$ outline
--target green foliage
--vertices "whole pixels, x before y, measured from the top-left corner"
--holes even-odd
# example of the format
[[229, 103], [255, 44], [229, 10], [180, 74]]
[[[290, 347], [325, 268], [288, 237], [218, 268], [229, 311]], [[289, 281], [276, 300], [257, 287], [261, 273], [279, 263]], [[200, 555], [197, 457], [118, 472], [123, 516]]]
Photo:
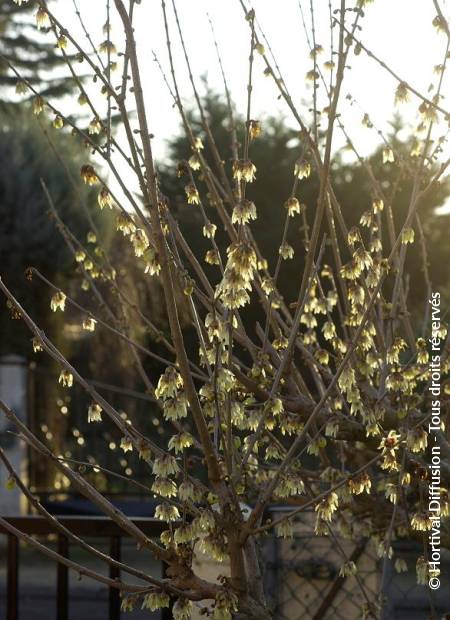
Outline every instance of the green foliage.
[[[47, 298], [43, 307], [41, 301], [33, 297], [36, 293], [25, 284], [24, 272], [30, 264], [41, 271], [50, 279], [58, 274], [63, 281], [73, 261], [65, 243], [48, 214], [48, 205], [41, 183], [41, 178], [45, 182], [63, 220], [82, 240], [89, 229], [80, 202], [89, 198], [85, 188], [79, 183], [80, 151], [73, 138], [51, 129], [51, 138], [59, 153], [63, 154], [64, 165], [76, 182], [75, 188], [68, 178], [62, 163], [56, 156], [37, 121], [32, 116], [18, 113], [9, 116], [0, 129], [0, 164], [2, 171], [0, 180], [0, 254], [1, 276], [19, 295], [22, 300], [33, 303], [41, 320], [47, 325], [46, 317], [49, 312]], [[24, 342], [12, 342], [7, 338], [2, 338], [2, 352], [22, 347]], [[2, 312], [2, 324], [8, 318]], [[7, 334], [12, 331], [2, 329], [2, 333]]]

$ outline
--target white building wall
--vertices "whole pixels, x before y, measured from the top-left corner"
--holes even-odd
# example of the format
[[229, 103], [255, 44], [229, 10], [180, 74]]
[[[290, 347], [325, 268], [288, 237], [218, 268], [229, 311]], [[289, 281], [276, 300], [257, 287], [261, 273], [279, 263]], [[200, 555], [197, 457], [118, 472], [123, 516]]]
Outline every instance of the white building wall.
[[[15, 355], [0, 356], [0, 398], [21, 420], [26, 421], [27, 394], [27, 367], [25, 358]], [[7, 431], [18, 431], [0, 410], [0, 444], [16, 472], [20, 474], [22, 480], [26, 482], [27, 470], [27, 453], [26, 444]], [[19, 489], [7, 490], [8, 475], [4, 465], [0, 462], [0, 516], [11, 516], [21, 514], [24, 503]]]

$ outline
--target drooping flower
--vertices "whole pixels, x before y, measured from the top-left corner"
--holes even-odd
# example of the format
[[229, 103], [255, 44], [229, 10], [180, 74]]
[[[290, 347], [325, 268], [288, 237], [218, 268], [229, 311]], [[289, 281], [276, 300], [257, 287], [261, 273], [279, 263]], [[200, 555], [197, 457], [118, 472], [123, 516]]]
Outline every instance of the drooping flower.
[[94, 185], [98, 183], [98, 178], [94, 169], [92, 165], [83, 165], [80, 171], [81, 177], [85, 184], [89, 185], [90, 186]]
[[143, 229], [137, 228], [131, 235], [131, 241], [133, 245], [134, 251], [136, 257], [141, 257], [149, 246], [149, 241], [146, 233]]
[[402, 244], [407, 245], [405, 244], [410, 244], [414, 243], [415, 233], [413, 228], [409, 227], [410, 228], [404, 228], [402, 231], [401, 236], [401, 240]]
[[193, 183], [189, 183], [189, 184], [185, 186], [185, 191], [187, 199], [188, 204], [197, 205], [201, 204], [200, 203], [200, 197], [198, 191], [196, 187]]
[[73, 376], [71, 372], [67, 370], [62, 370], [59, 376], [58, 382], [64, 387], [68, 387], [68, 388], [72, 387], [73, 383]]
[[40, 6], [35, 14], [36, 22], [38, 29], [42, 29], [50, 27], [51, 24], [49, 16], [46, 10], [41, 6]]
[[130, 437], [128, 436], [123, 436], [120, 443], [120, 447], [123, 451], [125, 453], [129, 452], [133, 450], [133, 445]]
[[54, 128], [59, 129], [63, 128], [64, 124], [64, 120], [63, 119], [60, 115], [56, 115], [52, 123]]
[[169, 454], [166, 454], [155, 459], [153, 465], [153, 473], [157, 476], [165, 477], [176, 474], [179, 470], [175, 457]]
[[311, 165], [306, 159], [300, 159], [296, 161], [294, 168], [294, 175], [299, 179], [305, 179], [309, 177], [311, 173]]
[[89, 406], [88, 411], [88, 422], [90, 423], [95, 422], [99, 422], [103, 421], [101, 416], [102, 410], [101, 406], [97, 403], [96, 402], [92, 402]]
[[165, 419], [174, 421], [182, 419], [187, 417], [187, 411], [188, 401], [183, 393], [178, 392], [176, 396], [165, 399], [163, 407], [163, 414]]
[[66, 37], [62, 34], [61, 33], [58, 37], [57, 42], [57, 47], [62, 50], [64, 50], [67, 48], [68, 42]]
[[201, 162], [199, 157], [197, 153], [195, 153], [189, 158], [188, 163], [191, 169], [195, 171], [199, 170], [201, 166]]
[[94, 117], [89, 123], [88, 132], [91, 135], [96, 135], [100, 134], [103, 128], [102, 124], [98, 117]]
[[112, 208], [113, 204], [112, 196], [111, 195], [108, 189], [104, 186], [103, 186], [98, 195], [98, 203], [101, 209], [105, 208], [106, 207]]
[[183, 385], [183, 381], [181, 376], [174, 366], [168, 366], [160, 378], [155, 392], [156, 397], [163, 400], [176, 397], [178, 391]]
[[166, 498], [175, 497], [177, 494], [177, 488], [175, 483], [169, 478], [161, 476], [157, 476], [151, 487], [153, 492], [156, 494]]
[[287, 209], [288, 213], [289, 216], [292, 217], [296, 214], [300, 214], [304, 209], [304, 205], [301, 205], [297, 198], [295, 197], [290, 197], [284, 204], [285, 208]]
[[20, 79], [16, 82], [15, 92], [20, 95], [27, 93], [28, 89], [28, 87], [25, 81]]
[[41, 341], [36, 337], [35, 336], [32, 340], [32, 344], [33, 350], [34, 353], [41, 352], [43, 351], [43, 347]]
[[243, 199], [234, 207], [232, 215], [232, 223], [245, 224], [252, 220], [256, 220], [257, 214], [255, 205], [251, 200]]
[[91, 332], [95, 331], [96, 323], [98, 322], [92, 317], [86, 317], [83, 321], [82, 326], [83, 330]]
[[250, 139], [254, 139], [258, 138], [261, 134], [262, 133], [262, 129], [261, 122], [258, 120], [250, 120], [249, 123], [249, 128], [248, 128]]
[[169, 522], [173, 522], [179, 519], [180, 515], [177, 507], [166, 503], [164, 503], [157, 506], [155, 510], [155, 518], [162, 521]]
[[56, 312], [58, 309], [64, 312], [65, 308], [66, 296], [62, 291], [58, 291], [52, 296], [50, 304], [50, 307], [53, 312]]
[[182, 452], [187, 448], [193, 445], [193, 438], [191, 434], [187, 432], [183, 432], [176, 435], [172, 436], [169, 441], [168, 446], [169, 450], [174, 450], [177, 455]]
[[409, 99], [409, 90], [407, 85], [406, 82], [400, 82], [397, 87], [395, 94], [395, 104], [407, 102]]
[[170, 604], [170, 599], [168, 594], [164, 592], [160, 591], [156, 591], [149, 593], [144, 596], [141, 608], [144, 609], [148, 609], [153, 612], [162, 608], [168, 608]]
[[190, 620], [193, 608], [193, 605], [191, 601], [183, 598], [178, 598], [175, 602], [172, 609], [172, 613], [174, 620]]
[[389, 146], [385, 146], [382, 153], [383, 163], [393, 163], [395, 160], [394, 152], [393, 151]]
[[234, 178], [238, 181], [244, 181], [250, 183], [254, 181], [256, 177], [256, 166], [249, 160], [239, 159], [241, 160], [235, 160], [232, 165], [233, 178]]
[[39, 116], [37, 115], [41, 114], [44, 109], [45, 103], [44, 99], [40, 96], [36, 96], [33, 100], [33, 102], [32, 106], [34, 115]]
[[281, 257], [285, 260], [288, 260], [293, 258], [294, 254], [294, 250], [292, 246], [286, 242], [284, 242], [279, 248], [279, 253]]

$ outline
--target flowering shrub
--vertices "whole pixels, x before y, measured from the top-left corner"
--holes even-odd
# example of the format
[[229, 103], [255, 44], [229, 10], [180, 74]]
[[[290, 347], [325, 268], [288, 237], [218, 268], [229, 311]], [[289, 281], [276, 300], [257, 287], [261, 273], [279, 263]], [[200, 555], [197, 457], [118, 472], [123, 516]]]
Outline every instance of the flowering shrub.
[[[170, 336], [159, 338], [167, 352], [163, 358], [135, 340], [119, 309], [127, 306], [118, 283], [120, 265], [111, 265], [93, 231], [88, 240], [99, 252], [71, 239], [75, 269], [100, 305], [99, 311], [87, 310], [82, 326], [85, 331], [111, 330], [135, 352], [136, 369], [171, 435], [167, 445], [160, 446], [151, 434], [120, 414], [63, 356], [1, 282], [9, 304], [32, 331], [34, 351], [44, 350], [61, 365], [60, 384], [67, 389], [77, 382], [90, 396], [88, 422], [101, 424], [106, 415], [121, 431], [123, 452], [136, 451], [149, 466], [149, 493], [160, 500], [154, 516], [168, 525], [159, 542], [151, 542], [62, 457], [56, 457], [3, 405], [32, 447], [50, 457], [66, 478], [167, 566], [166, 580], [146, 576], [148, 585], [136, 587], [122, 579], [123, 610], [164, 608], [173, 602], [173, 618], [189, 618], [196, 606], [207, 608], [215, 620], [271, 618], [271, 611], [265, 597], [258, 547], [264, 535], [292, 536], [294, 516], [312, 507], [316, 518], [310, 535], [357, 537], [362, 532], [374, 541], [380, 558], [395, 559], [393, 542], [403, 536], [425, 542], [424, 551], [417, 559], [417, 580], [427, 582], [430, 574], [425, 541], [434, 522], [427, 510], [431, 434], [446, 456], [450, 449], [446, 439], [444, 407], [448, 392], [447, 328], [436, 312], [440, 299], [426, 279], [427, 319], [420, 330], [407, 312], [406, 258], [421, 239], [420, 206], [444, 174], [449, 162], [437, 163], [438, 152], [432, 137], [446, 113], [441, 94], [445, 57], [431, 100], [398, 77], [394, 98], [397, 105], [414, 96], [419, 102], [420, 128], [409, 158], [400, 160], [393, 145], [385, 142], [382, 165], [396, 167], [413, 180], [408, 214], [400, 230], [394, 230], [392, 212], [396, 203], [367, 168], [374, 194], [357, 227], [347, 228], [332, 180], [333, 135], [341, 124], [339, 110], [349, 53], [366, 53], [371, 61], [381, 63], [357, 36], [370, 0], [359, 0], [349, 13], [344, 3], [329, 17], [336, 47], [328, 60], [318, 62], [324, 48], [311, 39], [311, 68], [306, 77], [313, 85], [313, 118], [296, 108], [253, 11], [241, 3], [249, 27], [248, 96], [245, 128], [235, 127], [230, 103], [230, 132], [235, 156], [230, 167], [224, 162], [204, 117], [204, 127], [210, 158], [200, 137], [194, 134], [181, 99], [171, 51], [171, 24], [164, 1], [162, 5], [170, 67], [170, 88], [192, 150], [189, 160], [180, 164], [176, 173], [185, 180], [186, 209], [196, 209], [201, 217], [203, 235], [211, 245], [204, 257], [207, 273], [183, 235], [159, 181], [150, 132], [153, 119], [147, 115], [133, 25], [139, 2], [113, 1], [125, 33], [125, 44], [111, 41], [109, 20], [105, 26], [105, 38], [94, 59], [59, 21], [45, 1], [37, 1], [36, 25], [57, 38], [62, 55], [69, 44], [92, 73], [96, 86], [107, 98], [107, 114], [102, 115], [81, 81], [78, 101], [93, 112], [87, 128], [58, 110], [18, 74], [20, 88], [35, 92], [33, 113], [53, 115], [56, 130], [69, 126], [98, 156], [81, 167], [81, 182], [97, 188], [99, 209], [115, 211], [118, 232], [129, 240], [143, 279], [154, 278], [161, 283]], [[251, 186], [258, 183], [258, 171], [252, 160], [252, 145], [264, 131], [264, 124], [252, 116], [252, 72], [261, 65], [298, 124], [303, 149], [292, 171], [292, 182], [276, 206], [285, 223], [276, 264], [269, 264], [260, 251], [251, 223], [258, 218], [258, 205], [251, 200]], [[304, 253], [304, 265], [294, 299], [286, 299], [278, 285], [278, 274], [295, 253]], [[203, 580], [193, 571], [193, 560], [201, 552], [226, 565], [230, 573], [217, 582]], [[301, 200], [302, 182], [315, 173], [319, 186], [315, 211], [308, 214]], [[441, 519], [449, 516], [448, 465], [443, 461], [438, 489]], [[141, 206], [114, 162], [124, 159], [142, 194]], [[50, 302], [51, 311], [62, 312], [76, 301], [56, 288]], [[111, 131], [111, 107], [118, 111], [127, 141], [126, 150]], [[139, 359], [148, 355], [162, 365], [159, 375], [148, 376]], [[187, 348], [180, 313], [196, 334], [197, 351]], [[290, 227], [301, 217], [304, 230], [295, 247], [287, 240]], [[357, 566], [342, 551], [341, 576], [357, 576]], [[252, 304], [259, 304], [264, 319], [256, 325], [249, 324], [246, 312]], [[360, 610], [365, 617], [378, 617], [381, 596]], [[440, 399], [433, 398], [433, 363], [440, 365]], [[273, 503], [287, 507], [276, 521], [266, 518], [266, 508]], [[101, 286], [116, 292], [118, 310], [102, 300]], [[180, 40], [189, 61], [175, 3], [172, 3]], [[448, 37], [448, 26], [440, 11], [435, 26]], [[218, 231], [228, 239], [225, 253], [215, 239]], [[116, 72], [119, 59], [116, 49], [123, 49], [122, 74]], [[380, 235], [384, 217], [389, 227], [389, 239]], [[136, 108], [136, 122], [128, 111], [132, 101]], [[142, 308], [139, 320], [151, 325]], [[192, 455], [202, 467], [190, 466]], [[405, 568], [400, 557], [396, 568]]]

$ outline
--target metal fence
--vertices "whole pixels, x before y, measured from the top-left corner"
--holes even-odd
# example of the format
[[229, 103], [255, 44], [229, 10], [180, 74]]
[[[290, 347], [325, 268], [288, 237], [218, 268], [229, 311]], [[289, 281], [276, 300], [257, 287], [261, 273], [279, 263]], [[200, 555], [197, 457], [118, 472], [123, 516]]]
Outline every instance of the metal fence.
[[[426, 586], [416, 584], [416, 558], [423, 553], [423, 548], [411, 541], [393, 542], [395, 558], [400, 558], [406, 562], [407, 571], [396, 573], [393, 561], [389, 561], [382, 591], [382, 562], [377, 556], [376, 549], [372, 539], [363, 537], [351, 541], [341, 537], [312, 535], [315, 514], [306, 512], [296, 520], [293, 539], [269, 539], [263, 550], [264, 557], [266, 589], [273, 612], [274, 620], [360, 620], [366, 617], [364, 611], [371, 607], [379, 620], [442, 620], [450, 611], [450, 557], [448, 552], [442, 551], [441, 588], [434, 593]], [[343, 552], [347, 560], [353, 561], [357, 568], [356, 576], [340, 576], [340, 569], [344, 562]]]
[[[122, 541], [128, 537], [127, 533], [108, 517], [70, 517], [62, 516], [57, 518], [60, 523], [73, 534], [84, 539], [94, 539], [107, 542], [108, 547], [107, 552], [112, 559], [120, 562], [121, 558]], [[7, 536], [6, 620], [18, 620], [24, 616], [19, 613], [19, 607], [21, 588], [20, 584], [21, 550], [18, 538], [8, 529], [0, 524], [0, 535]], [[58, 555], [70, 559], [70, 539], [65, 535], [56, 531], [54, 526], [44, 517], [40, 516], [24, 516], [6, 518], [7, 523], [19, 531], [33, 538], [44, 540], [48, 544], [52, 539]], [[69, 568], [65, 565], [58, 562], [54, 587], [56, 601], [55, 614], [47, 620], [68, 620], [71, 603], [69, 588]], [[135, 525], [150, 538], [158, 538], [165, 525], [159, 520], [148, 518], [131, 519]], [[121, 616], [121, 602], [119, 589], [109, 586], [108, 607], [107, 616], [109, 620], [119, 620]], [[114, 580], [120, 577], [120, 568], [111, 564], [109, 568], [109, 578]], [[168, 620], [173, 616], [168, 608], [164, 608], [160, 615], [161, 620]], [[160, 567], [160, 576], [164, 576], [164, 567], [161, 562]], [[27, 620], [33, 619], [28, 612]]]

